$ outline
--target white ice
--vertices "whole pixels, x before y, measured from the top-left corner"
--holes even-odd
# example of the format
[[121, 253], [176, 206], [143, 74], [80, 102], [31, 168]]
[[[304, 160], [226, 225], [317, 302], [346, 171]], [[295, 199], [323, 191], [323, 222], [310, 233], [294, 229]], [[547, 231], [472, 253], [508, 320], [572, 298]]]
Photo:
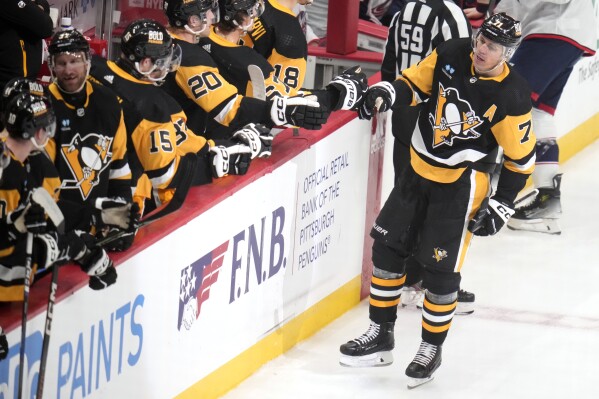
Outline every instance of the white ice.
[[362, 334], [368, 326], [368, 303], [364, 301], [307, 340], [261, 368], [252, 376], [226, 395], [226, 399], [309, 399], [453, 398], [505, 398], [582, 399], [599, 397], [599, 296], [599, 165], [599, 141], [596, 141], [563, 166], [561, 235], [555, 236], [538, 233], [517, 232], [504, 229], [495, 237], [474, 239], [462, 273], [462, 287], [477, 294], [474, 315], [455, 317], [443, 350], [443, 363], [432, 382], [409, 391], [404, 370], [416, 352], [420, 341], [420, 311], [400, 308], [395, 331], [396, 346], [394, 352], [395, 362], [388, 367], [366, 368], [346, 368], [338, 364], [339, 345]]

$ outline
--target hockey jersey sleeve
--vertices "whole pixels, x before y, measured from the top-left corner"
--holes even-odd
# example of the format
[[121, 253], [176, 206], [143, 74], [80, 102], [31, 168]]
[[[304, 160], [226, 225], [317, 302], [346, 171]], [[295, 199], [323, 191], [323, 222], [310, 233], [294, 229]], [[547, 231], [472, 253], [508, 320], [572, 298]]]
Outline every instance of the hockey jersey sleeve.
[[41, 39], [46, 38], [52, 35], [53, 25], [52, 20], [46, 11], [42, 10], [35, 2], [28, 0], [4, 0], [2, 6], [2, 10], [0, 13], [0, 19], [13, 25], [26, 30], [29, 34], [34, 35]]
[[127, 134], [122, 109], [120, 112], [120, 120], [114, 139], [112, 149], [112, 158], [109, 175], [109, 186], [108, 188], [109, 196], [118, 197], [122, 197], [129, 200], [131, 199], [131, 171], [128, 163], [127, 150]]
[[397, 70], [397, 54], [398, 50], [396, 44], [395, 37], [397, 37], [397, 31], [400, 18], [401, 12], [397, 12], [393, 18], [389, 27], [388, 35], [384, 53], [384, 57], [381, 66], [381, 77], [383, 81], [392, 82], [395, 80], [399, 73]]
[[235, 86], [226, 81], [221, 75], [218, 68], [199, 65], [191, 67], [180, 67], [176, 73], [176, 81], [179, 87], [185, 92], [186, 96], [192, 100], [207, 113], [209, 117], [224, 126], [242, 126], [250, 122], [263, 122], [264, 116], [269, 114], [268, 103], [259, 100], [251, 101], [240, 94]]

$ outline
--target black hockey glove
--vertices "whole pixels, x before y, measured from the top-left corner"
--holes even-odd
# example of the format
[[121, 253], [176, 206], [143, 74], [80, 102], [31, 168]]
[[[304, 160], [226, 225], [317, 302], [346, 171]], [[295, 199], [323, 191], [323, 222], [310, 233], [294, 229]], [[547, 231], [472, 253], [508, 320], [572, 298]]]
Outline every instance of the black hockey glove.
[[97, 218], [100, 226], [116, 227], [121, 229], [134, 231], [137, 227], [140, 215], [139, 214], [139, 206], [134, 202], [130, 202], [121, 197], [98, 197], [95, 202], [95, 207], [98, 212], [98, 216]]
[[248, 146], [251, 151], [251, 159], [258, 157], [263, 158], [272, 156], [272, 146], [273, 136], [268, 128], [260, 124], [249, 123], [241, 129], [237, 131], [233, 134], [232, 139]]
[[9, 236], [12, 240], [16, 240], [19, 235], [29, 232], [35, 234], [44, 234], [47, 230], [47, 222], [44, 209], [38, 204], [33, 202], [28, 205], [21, 204], [13, 211], [7, 215], [6, 222], [8, 229]]
[[226, 140], [216, 140], [216, 146], [210, 148], [210, 162], [213, 176], [216, 178], [222, 177], [228, 174], [235, 175], [243, 175], [247, 173], [251, 160], [251, 149], [247, 145], [239, 143], [236, 144]]
[[[117, 279], [117, 273], [111, 260], [105, 250], [95, 245], [96, 241], [92, 235], [84, 232], [77, 232], [78, 237], [84, 244], [83, 249], [74, 259], [80, 266], [83, 271], [87, 273], [90, 277], [88, 284], [91, 289], [96, 290], [101, 290], [115, 283]], [[81, 246], [78, 243], [73, 246]]]
[[[121, 252], [126, 250], [130, 248], [133, 244], [137, 229], [129, 230], [122, 233], [119, 238], [113, 240], [101, 246], [106, 250], [109, 251]], [[99, 240], [117, 234], [124, 230], [117, 228], [110, 228], [106, 229], [103, 229], [101, 234], [97, 235]]]
[[7, 338], [1, 326], [0, 329], [0, 361], [6, 358], [9, 350]]
[[358, 110], [358, 115], [360, 119], [370, 120], [375, 112], [384, 112], [390, 109], [395, 100], [395, 90], [392, 84], [386, 81], [382, 81], [375, 84], [368, 89], [364, 96], [364, 100]]
[[368, 88], [367, 76], [362, 72], [360, 66], [355, 66], [346, 70], [341, 74], [337, 76], [327, 84], [326, 89], [329, 90], [333, 89], [339, 91], [339, 98], [337, 103], [332, 108], [333, 111], [340, 110], [357, 110], [363, 101], [363, 97]]
[[326, 106], [319, 104], [315, 96], [310, 95], [305, 97], [301, 96], [287, 97], [283, 97], [277, 96], [272, 99], [271, 110], [271, 118], [275, 126], [288, 127], [301, 127], [312, 130], [319, 130], [327, 120], [330, 112]]
[[492, 197], [488, 199], [485, 199], [474, 217], [468, 224], [468, 230], [478, 236], [487, 236], [496, 234], [504, 225], [514, 213], [513, 205], [509, 205], [505, 202], [496, 197]]

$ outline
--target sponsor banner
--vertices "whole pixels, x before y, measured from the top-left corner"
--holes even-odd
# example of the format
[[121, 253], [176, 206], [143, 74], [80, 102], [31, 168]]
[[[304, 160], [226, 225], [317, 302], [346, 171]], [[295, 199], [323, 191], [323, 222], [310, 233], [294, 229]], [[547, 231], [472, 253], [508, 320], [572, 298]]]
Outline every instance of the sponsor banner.
[[[238, 191], [209, 210], [120, 265], [118, 282], [104, 291], [93, 291], [85, 287], [56, 304], [46, 375], [44, 396], [55, 398], [163, 398], [176, 396], [359, 275], [361, 269], [370, 137], [356, 119], [275, 170]], [[32, 398], [37, 385], [45, 313], [29, 321], [26, 348], [25, 398]], [[16, 329], [7, 334], [11, 346], [8, 359], [0, 363], [0, 399], [16, 399], [19, 364], [20, 330]]]

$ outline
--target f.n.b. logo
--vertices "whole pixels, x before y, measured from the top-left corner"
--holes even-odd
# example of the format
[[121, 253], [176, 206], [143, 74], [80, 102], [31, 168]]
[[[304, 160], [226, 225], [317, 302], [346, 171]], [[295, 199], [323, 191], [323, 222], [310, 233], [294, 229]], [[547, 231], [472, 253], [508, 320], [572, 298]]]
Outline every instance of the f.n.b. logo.
[[220, 269], [223, 265], [224, 257], [229, 244], [229, 239], [181, 271], [179, 302], [178, 325], [179, 330], [183, 327], [188, 330], [191, 329], [192, 324], [197, 320], [200, 314], [202, 305], [209, 299], [210, 291], [211, 286], [217, 281]]

